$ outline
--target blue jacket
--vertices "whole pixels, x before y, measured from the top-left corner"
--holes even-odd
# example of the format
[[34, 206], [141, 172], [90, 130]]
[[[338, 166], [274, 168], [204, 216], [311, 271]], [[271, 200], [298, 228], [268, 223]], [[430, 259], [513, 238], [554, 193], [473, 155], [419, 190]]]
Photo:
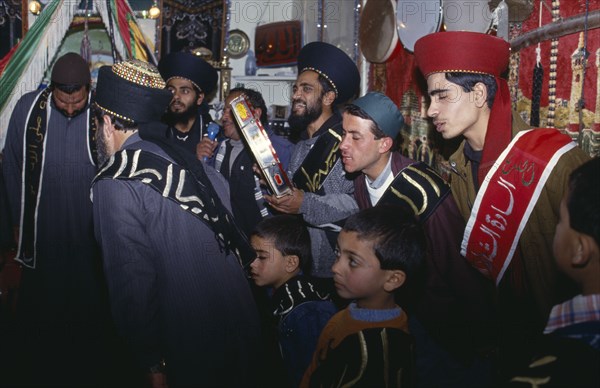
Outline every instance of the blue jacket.
[[321, 290], [319, 286], [303, 276], [297, 276], [287, 282], [275, 291], [272, 299], [273, 315], [279, 322], [277, 326], [278, 337], [281, 353], [288, 377], [292, 387], [299, 386], [302, 376], [309, 365], [316, 347], [321, 331], [329, 320], [338, 310], [330, 298], [330, 294]]

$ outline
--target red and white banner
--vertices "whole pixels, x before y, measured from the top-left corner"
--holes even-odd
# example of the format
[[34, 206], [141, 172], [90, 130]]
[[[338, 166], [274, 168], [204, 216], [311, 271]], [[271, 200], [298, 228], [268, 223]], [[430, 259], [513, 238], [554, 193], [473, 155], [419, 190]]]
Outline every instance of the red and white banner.
[[577, 145], [569, 137], [551, 128], [545, 128], [519, 132], [509, 145], [503, 152], [485, 178], [477, 195], [462, 241], [461, 252], [474, 267], [491, 278], [498, 284], [502, 278], [511, 261], [523, 230], [542, 190], [555, 165], [563, 154]]

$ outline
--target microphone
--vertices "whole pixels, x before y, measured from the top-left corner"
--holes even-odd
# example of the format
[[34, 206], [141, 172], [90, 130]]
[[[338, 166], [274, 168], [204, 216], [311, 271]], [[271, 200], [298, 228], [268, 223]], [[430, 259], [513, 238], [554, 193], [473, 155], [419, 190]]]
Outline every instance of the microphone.
[[[207, 128], [207, 131], [205, 135], [206, 136], [211, 140], [214, 141], [216, 138], [220, 130], [220, 126], [216, 123], [214, 122], [210, 122]], [[204, 162], [206, 162], [208, 158], [205, 155], [204, 160]]]

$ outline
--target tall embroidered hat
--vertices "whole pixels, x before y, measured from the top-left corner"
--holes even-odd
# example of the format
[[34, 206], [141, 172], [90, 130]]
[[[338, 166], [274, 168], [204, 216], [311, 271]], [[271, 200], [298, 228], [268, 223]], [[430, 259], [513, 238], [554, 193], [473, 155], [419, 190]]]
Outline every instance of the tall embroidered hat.
[[207, 62], [198, 56], [188, 52], [175, 52], [168, 55], [160, 61], [158, 68], [162, 76], [166, 82], [173, 78], [183, 78], [189, 80], [197, 88], [206, 94], [210, 94], [216, 87], [218, 79], [218, 75], [216, 69]]
[[466, 72], [487, 74], [498, 77], [507, 69], [509, 63], [510, 47], [509, 43], [502, 39], [491, 35], [481, 33], [461, 31], [430, 33], [415, 42], [414, 52], [416, 63], [425, 77], [435, 72]]
[[496, 94], [490, 113], [485, 139], [485, 143], [478, 173], [479, 182], [483, 182], [485, 176], [505, 147], [509, 144], [512, 137], [512, 123], [510, 95], [507, 82], [502, 76], [509, 64], [510, 50], [510, 44], [501, 38], [481, 33], [460, 31], [430, 33], [415, 42], [414, 53], [417, 65], [426, 78], [434, 73], [460, 72], [486, 74], [495, 78], [497, 86]]
[[379, 92], [370, 92], [365, 95], [353, 101], [352, 104], [361, 108], [379, 127], [386, 135], [395, 139], [404, 123], [404, 119], [402, 115], [394, 102], [385, 95]]
[[159, 121], [166, 110], [172, 98], [172, 93], [165, 89], [165, 83], [155, 66], [146, 62], [135, 60], [129, 60], [109, 66], [102, 66], [99, 70], [96, 91], [95, 103], [100, 109], [121, 119], [132, 122], [141, 123]]
[[330, 44], [323, 42], [311, 42], [304, 46], [301, 50], [298, 57], [298, 74], [311, 69], [321, 75], [327, 80], [334, 90], [336, 94], [336, 102], [344, 102], [348, 100], [359, 92], [360, 84], [360, 75], [357, 67], [353, 60], [342, 50]]

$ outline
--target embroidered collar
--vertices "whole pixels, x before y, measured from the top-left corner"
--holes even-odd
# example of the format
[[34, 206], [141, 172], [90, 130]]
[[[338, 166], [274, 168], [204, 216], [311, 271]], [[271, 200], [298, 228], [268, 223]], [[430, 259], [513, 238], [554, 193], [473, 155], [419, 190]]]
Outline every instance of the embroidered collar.
[[287, 314], [291, 312], [293, 308], [305, 302], [312, 301], [321, 301], [330, 300], [330, 294], [322, 290], [319, 290], [317, 286], [306, 278], [302, 276], [296, 276], [277, 289], [272, 296], [273, 316], [277, 318], [279, 322], [284, 319]]

